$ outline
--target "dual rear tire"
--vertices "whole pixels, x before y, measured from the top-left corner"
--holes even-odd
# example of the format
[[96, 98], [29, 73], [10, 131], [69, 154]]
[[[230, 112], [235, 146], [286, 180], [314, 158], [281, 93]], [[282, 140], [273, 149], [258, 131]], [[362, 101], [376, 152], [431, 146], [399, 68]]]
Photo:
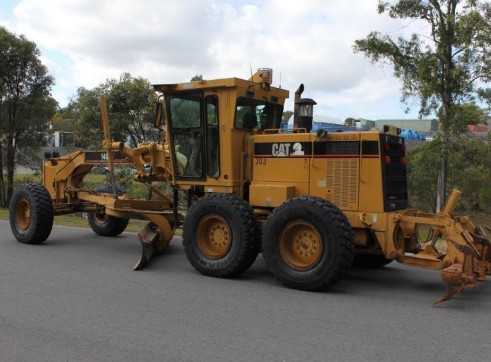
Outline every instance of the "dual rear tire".
[[354, 249], [354, 238], [352, 229], [346, 217], [338, 208], [328, 201], [313, 197], [297, 197], [286, 202], [275, 209], [268, 219], [264, 227], [263, 244], [263, 252], [266, 264], [280, 282], [291, 288], [303, 290], [316, 291], [324, 290], [336, 282], [345, 274], [352, 264]]
[[[262, 247], [267, 266], [279, 281], [290, 288], [315, 291], [326, 289], [340, 279], [353, 263], [354, 239], [352, 230], [347, 219], [339, 209], [328, 201], [312, 197], [299, 197], [289, 200], [276, 208], [265, 223]], [[261, 229], [253, 210], [247, 202], [232, 194], [208, 194], [201, 198], [191, 206], [183, 226], [183, 244], [186, 256], [194, 268], [203, 274], [216, 277], [236, 277], [249, 268], [254, 262], [261, 248]], [[30, 244], [40, 244], [48, 238], [53, 225], [54, 213], [49, 193], [43, 186], [27, 184], [17, 188], [13, 194], [9, 208], [9, 218], [12, 231], [18, 242]], [[123, 233], [129, 220], [93, 213], [89, 217], [89, 224], [98, 235], [113, 236]], [[97, 192], [111, 192], [108, 185], [102, 185]]]
[[[325, 289], [340, 279], [351, 266], [353, 259], [354, 245], [352, 229], [343, 213], [336, 207], [327, 201], [312, 197], [299, 197], [290, 200], [275, 209], [265, 224], [262, 245], [264, 257], [268, 267], [279, 281], [291, 288], [316, 291]], [[259, 224], [249, 204], [235, 195], [217, 194], [209, 194], [196, 201], [189, 210], [183, 226], [183, 244], [186, 256], [194, 268], [203, 274], [216, 277], [235, 277], [249, 268], [255, 260], [261, 248], [261, 233]]]

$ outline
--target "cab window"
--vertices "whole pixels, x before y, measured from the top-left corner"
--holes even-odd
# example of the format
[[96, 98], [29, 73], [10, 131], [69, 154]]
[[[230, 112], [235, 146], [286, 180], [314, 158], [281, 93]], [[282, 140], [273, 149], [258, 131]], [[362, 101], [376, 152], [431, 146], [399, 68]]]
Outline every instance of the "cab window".
[[280, 128], [282, 114], [283, 112], [283, 106], [262, 100], [243, 97], [239, 97], [237, 101], [234, 124], [235, 128], [251, 130], [255, 128], [259, 131], [262, 131], [266, 129], [275, 129]]
[[204, 137], [201, 125], [202, 105], [202, 94], [201, 93], [186, 94], [170, 95], [167, 98], [167, 104], [172, 142], [172, 153], [174, 158], [176, 169], [176, 178], [203, 178], [204, 170], [203, 163], [204, 159], [203, 154]]

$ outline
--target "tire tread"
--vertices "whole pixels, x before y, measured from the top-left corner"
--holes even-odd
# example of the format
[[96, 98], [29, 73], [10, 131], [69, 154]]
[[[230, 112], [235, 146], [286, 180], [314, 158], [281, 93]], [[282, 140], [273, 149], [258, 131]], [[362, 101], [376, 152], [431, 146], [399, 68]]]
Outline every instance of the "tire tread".
[[[183, 228], [183, 244], [186, 256], [189, 261], [197, 271], [204, 275], [225, 278], [229, 278], [236, 277], [248, 269], [255, 261], [260, 250], [261, 242], [261, 238], [260, 225], [249, 204], [240, 198], [233, 194], [227, 194], [214, 193], [206, 195], [193, 204], [188, 212]], [[186, 220], [190, 220], [190, 215], [198, 211], [201, 207], [206, 207], [207, 202], [218, 203], [223, 205], [241, 220], [243, 235], [241, 235], [246, 242], [242, 246], [240, 250], [240, 254], [236, 256], [233, 262], [225, 268], [221, 269], [207, 268], [205, 259], [195, 251], [193, 239], [195, 231], [191, 228], [195, 225], [190, 225]]]
[[[265, 229], [269, 227], [270, 221], [274, 219], [280, 211], [286, 208], [296, 207], [295, 203], [302, 203], [319, 209], [324, 213], [329, 215], [330, 219], [334, 221], [334, 225], [337, 231], [339, 247], [340, 251], [333, 271], [329, 276], [323, 280], [310, 283], [300, 283], [292, 282], [281, 276], [272, 261], [267, 257], [265, 257], [266, 264], [278, 280], [287, 286], [296, 289], [312, 291], [320, 291], [326, 289], [340, 280], [350, 268], [352, 264], [354, 255], [354, 234], [347, 218], [335, 205], [328, 201], [320, 198], [309, 196], [301, 196], [290, 199], [275, 209], [266, 222]], [[263, 245], [263, 250], [266, 248]]]
[[[52, 229], [54, 217], [54, 211], [50, 195], [44, 186], [35, 184], [26, 183], [19, 186], [13, 193], [9, 207], [9, 216], [11, 228], [17, 240], [22, 243], [29, 244], [42, 244], [49, 236]], [[17, 229], [15, 219], [17, 204], [21, 199], [28, 199], [31, 212], [31, 224], [23, 235]]]

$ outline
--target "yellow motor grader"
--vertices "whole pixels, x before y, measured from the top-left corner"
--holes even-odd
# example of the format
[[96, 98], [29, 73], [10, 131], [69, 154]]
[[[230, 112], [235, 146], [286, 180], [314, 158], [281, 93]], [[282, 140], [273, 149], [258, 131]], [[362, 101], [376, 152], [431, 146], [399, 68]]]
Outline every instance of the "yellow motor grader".
[[[77, 212], [87, 212], [90, 226], [98, 235], [115, 236], [123, 232], [130, 218], [149, 220], [139, 235], [143, 254], [134, 269], [144, 268], [154, 253], [162, 252], [171, 240], [176, 229], [182, 227], [185, 254], [194, 268], [203, 274], [218, 277], [234, 277], [248, 269], [261, 251], [268, 267], [280, 282], [291, 288], [315, 291], [325, 289], [340, 279], [352, 265], [371, 268], [381, 267], [395, 260], [403, 264], [440, 270], [449, 292], [436, 302], [446, 301], [465, 288], [473, 288], [491, 272], [490, 243], [483, 228], [476, 227], [468, 217], [452, 215], [461, 193], [453, 191], [441, 213], [431, 214], [408, 208], [405, 144], [397, 129], [388, 126], [384, 131], [344, 132], [311, 131], [314, 100], [302, 97], [303, 85], [295, 92], [294, 128], [286, 130], [282, 123], [283, 105], [290, 92], [271, 86], [272, 70], [262, 68], [248, 80], [233, 78], [155, 85], [153, 89], [161, 94], [156, 110], [155, 127], [161, 130], [162, 143], [143, 142], [133, 149], [111, 139], [104, 98], [100, 98], [104, 136], [103, 151], [80, 151], [59, 157], [52, 157], [44, 163], [43, 185], [24, 184], [15, 190], [10, 203], [10, 223], [13, 234], [19, 242], [33, 244], [44, 242], [50, 234], [54, 216]], [[150, 200], [132, 198], [113, 182], [93, 190], [85, 188], [83, 180], [93, 167], [102, 163], [107, 164], [112, 172], [116, 163], [130, 163], [135, 169], [135, 181], [145, 184], [155, 196]], [[161, 187], [162, 181], [171, 186], [172, 192], [166, 194]]]

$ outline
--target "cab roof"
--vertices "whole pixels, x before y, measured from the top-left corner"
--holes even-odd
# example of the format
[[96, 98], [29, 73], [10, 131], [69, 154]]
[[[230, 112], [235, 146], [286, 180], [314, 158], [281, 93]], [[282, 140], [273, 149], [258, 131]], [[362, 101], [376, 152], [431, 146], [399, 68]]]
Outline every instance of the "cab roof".
[[[232, 87], [245, 88], [261, 89], [263, 84], [238, 78], [222, 78], [224, 79], [202, 80], [183, 83], [169, 84], [157, 84], [153, 85], [154, 90], [163, 93], [170, 92], [183, 91], [198, 90], [218, 88], [228, 88]], [[269, 91], [279, 96], [286, 98], [288, 98], [289, 94], [288, 90], [274, 87], [269, 87]]]

